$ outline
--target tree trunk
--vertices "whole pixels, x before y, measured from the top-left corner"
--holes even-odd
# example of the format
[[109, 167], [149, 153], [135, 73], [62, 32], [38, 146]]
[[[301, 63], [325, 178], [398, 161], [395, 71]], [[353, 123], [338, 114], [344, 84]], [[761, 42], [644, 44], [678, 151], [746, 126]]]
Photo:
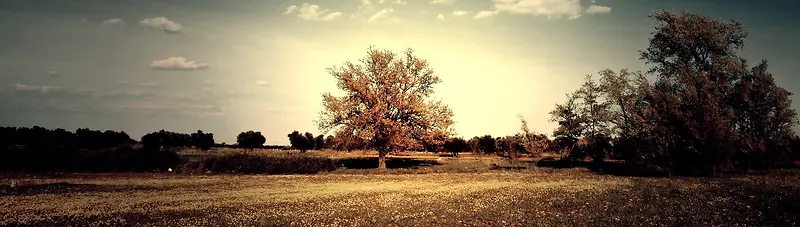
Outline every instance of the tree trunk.
[[386, 170], [386, 158], [387, 152], [385, 152], [379, 151], [379, 157], [378, 162], [379, 160], [378, 169], [381, 170]]

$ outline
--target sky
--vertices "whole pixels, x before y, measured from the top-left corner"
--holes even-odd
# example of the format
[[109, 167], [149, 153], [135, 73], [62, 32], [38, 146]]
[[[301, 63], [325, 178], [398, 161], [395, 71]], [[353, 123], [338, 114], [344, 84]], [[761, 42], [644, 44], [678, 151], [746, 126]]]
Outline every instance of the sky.
[[800, 71], [800, 27], [796, 13], [800, 1], [690, 0], [272, 0], [87, 0], [81, 1], [45, 0], [2, 0], [0, 6], [0, 125], [74, 129], [81, 128], [123, 130], [136, 139], [147, 133], [162, 129], [186, 133], [198, 130], [214, 133], [218, 142], [234, 143], [238, 132], [250, 130], [261, 131], [269, 144], [287, 144], [290, 131], [320, 133], [314, 123], [322, 109], [322, 92], [336, 92], [336, 81], [325, 69], [365, 57], [370, 46], [399, 53], [411, 47], [419, 57], [427, 60], [441, 80], [434, 96], [453, 108], [456, 133], [465, 138], [482, 135], [504, 136], [520, 132], [519, 114], [523, 115], [532, 130], [550, 135], [555, 127], [548, 114], [556, 104], [565, 101], [565, 94], [578, 88], [586, 76], [607, 68], [641, 70], [648, 68], [637, 53], [645, 48], [655, 23], [647, 17], [654, 10], [686, 11], [725, 20], [732, 19], [742, 22], [749, 35], [742, 55], [751, 62], [767, 59], [778, 84], [793, 92], [800, 92], [800, 80], [792, 74]]

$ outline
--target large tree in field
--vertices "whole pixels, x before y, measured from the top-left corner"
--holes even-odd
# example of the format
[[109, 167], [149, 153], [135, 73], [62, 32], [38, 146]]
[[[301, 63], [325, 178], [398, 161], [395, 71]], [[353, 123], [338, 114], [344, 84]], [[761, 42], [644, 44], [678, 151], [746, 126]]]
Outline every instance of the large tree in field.
[[650, 16], [656, 21], [656, 30], [651, 38], [649, 47], [641, 53], [641, 58], [653, 67], [647, 72], [653, 73], [657, 76], [652, 103], [659, 108], [659, 118], [667, 120], [672, 134], [677, 138], [661, 141], [668, 143], [671, 156], [669, 165], [686, 170], [697, 168], [712, 169], [719, 163], [725, 160], [733, 152], [736, 139], [734, 132], [735, 111], [730, 103], [734, 82], [746, 73], [743, 59], [736, 55], [747, 35], [739, 22], [714, 20], [708, 17], [688, 13], [678, 14], [667, 11], [659, 11]]
[[379, 169], [386, 169], [386, 155], [395, 151], [400, 151], [426, 140], [452, 134], [451, 128], [453, 112], [440, 101], [432, 100], [433, 86], [442, 81], [434, 73], [427, 61], [414, 56], [413, 50], [409, 49], [401, 57], [388, 50], [378, 50], [371, 47], [366, 57], [361, 60], [361, 65], [347, 62], [342, 66], [329, 68], [328, 72], [338, 81], [337, 86], [345, 95], [338, 97], [328, 93], [323, 94], [323, 104], [324, 108], [317, 123], [324, 135], [333, 130], [362, 139], [379, 151]]

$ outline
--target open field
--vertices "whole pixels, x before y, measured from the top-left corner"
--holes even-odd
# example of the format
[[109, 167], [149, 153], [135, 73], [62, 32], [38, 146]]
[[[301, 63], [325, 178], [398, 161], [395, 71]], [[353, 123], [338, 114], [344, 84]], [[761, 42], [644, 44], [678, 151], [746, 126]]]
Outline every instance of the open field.
[[758, 226], [796, 226], [800, 220], [800, 172], [795, 170], [756, 176], [735, 176], [716, 178], [644, 178], [597, 175], [582, 169], [560, 169], [534, 168], [516, 171], [493, 170], [480, 173], [392, 174], [350, 174], [338, 171], [329, 174], [264, 176], [258, 175], [117, 174], [3, 175], [0, 190], [0, 225], [61, 226], [70, 224], [85, 225], [89, 224], [123, 226], [158, 225], [184, 225], [222, 226], [238, 225], [297, 226], [383, 226], [388, 225], [463, 226], [618, 226], [622, 225], [715, 226], [753, 225]]

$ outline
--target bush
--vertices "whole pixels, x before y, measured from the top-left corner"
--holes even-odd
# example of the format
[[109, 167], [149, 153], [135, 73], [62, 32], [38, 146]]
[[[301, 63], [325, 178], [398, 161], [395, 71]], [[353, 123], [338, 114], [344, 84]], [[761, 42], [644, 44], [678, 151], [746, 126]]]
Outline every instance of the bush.
[[201, 171], [210, 171], [218, 173], [262, 174], [310, 174], [327, 171], [332, 171], [336, 168], [333, 160], [329, 158], [300, 156], [277, 157], [242, 153], [235, 153], [205, 158], [196, 164], [188, 164], [186, 168], [194, 168]]

